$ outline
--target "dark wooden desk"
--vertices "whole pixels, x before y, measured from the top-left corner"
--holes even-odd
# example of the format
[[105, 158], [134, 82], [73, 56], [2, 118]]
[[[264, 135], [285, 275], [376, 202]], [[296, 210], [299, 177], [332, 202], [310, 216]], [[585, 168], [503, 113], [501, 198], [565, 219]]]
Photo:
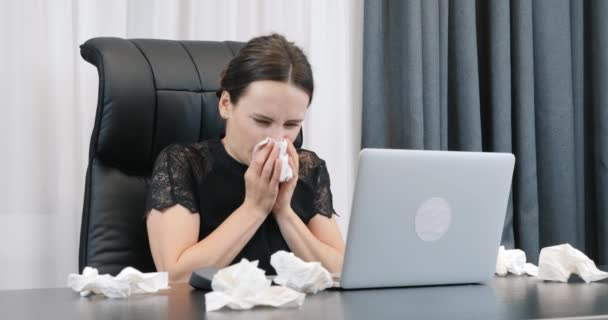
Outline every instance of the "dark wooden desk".
[[308, 295], [302, 307], [298, 309], [282, 309], [258, 308], [247, 311], [224, 310], [205, 313], [204, 302], [204, 292], [195, 291], [186, 285], [175, 286], [171, 289], [157, 294], [134, 296], [127, 299], [111, 299], [100, 296], [83, 298], [68, 288], [0, 291], [0, 319], [200, 319], [367, 319], [508, 319], [592, 316], [606, 315], [608, 320], [608, 281], [587, 284], [577, 279], [567, 284], [543, 282], [534, 278], [510, 276], [506, 278], [497, 278], [484, 285], [428, 287], [346, 291], [325, 291], [315, 295]]

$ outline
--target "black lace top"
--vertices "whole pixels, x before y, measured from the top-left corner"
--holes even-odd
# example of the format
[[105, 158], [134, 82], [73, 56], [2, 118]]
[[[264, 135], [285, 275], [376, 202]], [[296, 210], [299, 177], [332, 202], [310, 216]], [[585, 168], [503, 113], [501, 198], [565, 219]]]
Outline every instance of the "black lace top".
[[[187, 145], [174, 144], [167, 147], [157, 157], [148, 191], [146, 203], [146, 215], [152, 208], [160, 210], [179, 204], [191, 211], [201, 215], [200, 224], [199, 241], [206, 237], [243, 203], [245, 196], [245, 186], [244, 175], [248, 167], [229, 156], [219, 138]], [[330, 218], [335, 212], [333, 208], [329, 177], [325, 162], [313, 152], [303, 149], [298, 149], [299, 161], [299, 178], [292, 199], [291, 206], [306, 225], [316, 213]], [[273, 216], [269, 215], [250, 240], [234, 260], [233, 263], [239, 262], [243, 257], [251, 261], [259, 260], [258, 266], [265, 270], [267, 274], [276, 274], [270, 263], [270, 256], [278, 250], [290, 251]]]

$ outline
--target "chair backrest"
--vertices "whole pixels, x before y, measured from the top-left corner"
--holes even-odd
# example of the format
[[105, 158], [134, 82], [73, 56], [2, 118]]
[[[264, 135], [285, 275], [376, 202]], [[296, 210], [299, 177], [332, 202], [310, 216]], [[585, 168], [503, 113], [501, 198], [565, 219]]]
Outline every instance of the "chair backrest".
[[[81, 54], [84, 59], [97, 67], [99, 76], [99, 92], [94, 128], [91, 136], [80, 237], [79, 268], [81, 273], [85, 266], [97, 267], [101, 273], [116, 274], [126, 266], [131, 266], [146, 273], [155, 270], [149, 247], [144, 216], [146, 192], [154, 161], [161, 150], [169, 144], [196, 142], [224, 135], [224, 122], [219, 115], [216, 92], [219, 88], [220, 73], [245, 44], [236, 42], [184, 41], [145, 39], [93, 38], [81, 45]], [[294, 144], [299, 148], [302, 144], [302, 131]]]

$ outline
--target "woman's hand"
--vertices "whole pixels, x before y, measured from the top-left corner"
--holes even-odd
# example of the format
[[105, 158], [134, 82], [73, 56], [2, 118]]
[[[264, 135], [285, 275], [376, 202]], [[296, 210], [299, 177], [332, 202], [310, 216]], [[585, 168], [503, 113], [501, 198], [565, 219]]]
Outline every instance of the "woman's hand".
[[[274, 205], [272, 211], [275, 216], [285, 214], [291, 209], [291, 201], [295, 188], [297, 184], [299, 173], [299, 157], [295, 148], [292, 142], [289, 138], [286, 138], [287, 142], [287, 151], [289, 158], [289, 164], [292, 170], [293, 174], [291, 179], [279, 185], [279, 191]], [[280, 173], [280, 167], [279, 170]]]
[[251, 162], [249, 167], [245, 174], [245, 181], [246, 193], [244, 203], [256, 211], [265, 216], [270, 213], [276, 200], [279, 190], [279, 180], [281, 171], [281, 167], [279, 157], [279, 148], [272, 140], [257, 150], [254, 150]]

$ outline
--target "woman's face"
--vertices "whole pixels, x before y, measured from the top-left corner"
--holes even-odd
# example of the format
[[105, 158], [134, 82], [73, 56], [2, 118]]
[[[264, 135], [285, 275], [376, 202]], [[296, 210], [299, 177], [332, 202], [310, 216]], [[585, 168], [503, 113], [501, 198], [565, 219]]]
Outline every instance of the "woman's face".
[[227, 120], [226, 136], [224, 143], [229, 153], [239, 161], [249, 166], [254, 146], [267, 137], [276, 139], [289, 138], [291, 142], [295, 140], [301, 128], [309, 102], [309, 95], [303, 90], [289, 83], [265, 80], [252, 82], [242, 94], [236, 105], [231, 104], [227, 91], [222, 92], [219, 105], [222, 117]]

